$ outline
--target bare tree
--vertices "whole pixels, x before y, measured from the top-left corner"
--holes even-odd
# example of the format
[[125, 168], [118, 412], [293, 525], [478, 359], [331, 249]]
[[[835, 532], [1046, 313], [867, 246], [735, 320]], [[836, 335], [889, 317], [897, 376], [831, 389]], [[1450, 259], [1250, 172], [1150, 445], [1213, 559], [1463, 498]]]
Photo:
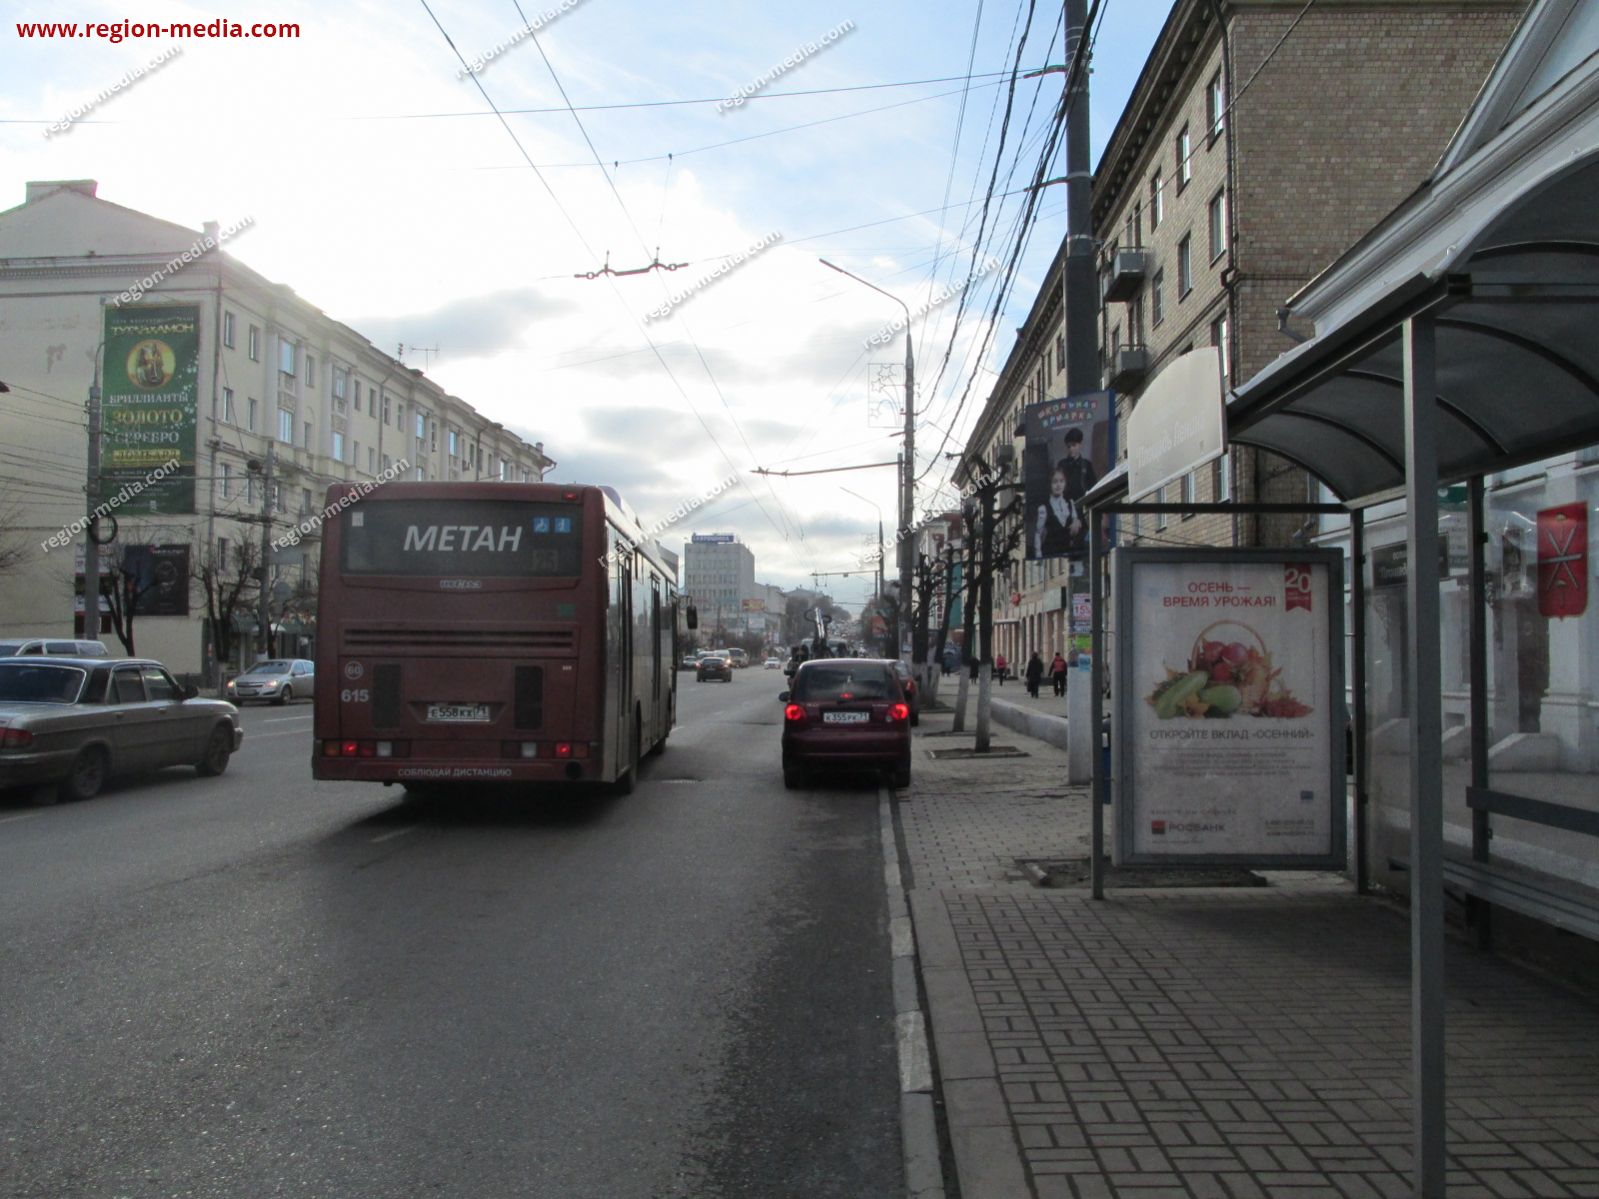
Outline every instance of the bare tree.
[[259, 547], [247, 537], [232, 544], [226, 560], [219, 560], [214, 552], [203, 551], [193, 556], [191, 574], [199, 584], [204, 598], [214, 658], [218, 668], [231, 660], [235, 643], [234, 622], [238, 615], [248, 611], [262, 584]]
[[28, 541], [24, 535], [16, 531], [22, 520], [22, 504], [7, 492], [0, 492], [0, 574], [7, 573], [21, 562], [28, 548]]

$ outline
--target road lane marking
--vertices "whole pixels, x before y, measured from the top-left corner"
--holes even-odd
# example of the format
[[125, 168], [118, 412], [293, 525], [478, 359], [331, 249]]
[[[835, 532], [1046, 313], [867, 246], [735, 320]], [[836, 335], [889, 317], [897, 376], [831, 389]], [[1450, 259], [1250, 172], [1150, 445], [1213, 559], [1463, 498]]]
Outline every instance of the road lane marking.
[[272, 718], [264, 718], [263, 723], [272, 723], [290, 721], [304, 721], [314, 719], [310, 713], [305, 715], [287, 716], [283, 716]]
[[44, 814], [41, 812], [32, 812], [9, 816], [11, 817], [0, 818], [0, 824], [5, 824], [35, 817]]
[[247, 730], [246, 739], [247, 742], [252, 742], [264, 739], [286, 736], [304, 736], [308, 730], [286, 730], [286, 731], [267, 733], [258, 733], [251, 736]]
[[384, 833], [372, 838], [371, 843], [376, 844], [414, 832], [422, 826], [419, 825], [413, 825], [394, 830]]

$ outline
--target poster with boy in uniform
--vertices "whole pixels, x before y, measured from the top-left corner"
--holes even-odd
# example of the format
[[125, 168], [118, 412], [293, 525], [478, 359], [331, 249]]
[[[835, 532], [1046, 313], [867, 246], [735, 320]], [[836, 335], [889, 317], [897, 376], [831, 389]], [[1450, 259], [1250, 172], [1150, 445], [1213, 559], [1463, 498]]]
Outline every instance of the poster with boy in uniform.
[[1023, 460], [1026, 556], [1030, 561], [1056, 557], [1080, 558], [1087, 554], [1087, 529], [1082, 500], [1097, 481], [1113, 455], [1114, 406], [1112, 392], [1097, 392], [1043, 401], [1026, 407], [1023, 414], [1025, 445]]

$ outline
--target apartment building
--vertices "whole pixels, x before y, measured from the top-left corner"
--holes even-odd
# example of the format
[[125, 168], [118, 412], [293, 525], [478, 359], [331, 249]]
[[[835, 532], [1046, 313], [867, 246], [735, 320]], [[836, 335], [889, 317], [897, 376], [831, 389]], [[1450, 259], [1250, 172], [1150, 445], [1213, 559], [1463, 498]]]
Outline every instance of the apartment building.
[[[1103, 386], [1116, 393], [1119, 457], [1126, 456], [1125, 418], [1144, 390], [1177, 357], [1199, 347], [1216, 346], [1225, 389], [1254, 373], [1305, 336], [1277, 315], [1284, 302], [1418, 186], [1440, 156], [1525, 9], [1524, 0], [1328, 0], [1309, 8], [1261, 0], [1176, 0], [1095, 170], [1092, 208], [1102, 284], [1099, 335]], [[974, 479], [1001, 444], [1011, 443], [1026, 405], [1065, 395], [1060, 258], [1058, 254], [973, 431], [959, 478]], [[1072, 635], [1072, 580], [1081, 565], [1061, 559], [1023, 563], [1020, 550], [995, 584], [996, 650], [1015, 662], [1029, 650], [1059, 650]], [[1296, 502], [1319, 497], [1307, 472], [1283, 459], [1242, 448], [1142, 499], [1202, 503], [1230, 500]], [[1314, 529], [1296, 516], [1170, 515], [1124, 519], [1122, 542], [1281, 545]]]
[[[226, 576], [244, 544], [270, 543], [321, 508], [325, 489], [334, 482], [390, 479], [538, 481], [554, 463], [541, 448], [505, 428], [281, 284], [267, 279], [216, 248], [225, 236], [213, 223], [200, 232], [101, 199], [94, 180], [28, 183], [24, 203], [0, 214], [0, 377], [12, 389], [0, 411], [0, 435], [9, 482], [0, 486], [0, 501], [23, 514], [9, 529], [22, 548], [17, 565], [0, 576], [0, 605], [7, 634], [63, 634], [74, 625], [75, 568], [72, 548], [47, 544], [85, 513], [88, 438], [84, 404], [92, 386], [103, 385], [107, 423], [102, 439], [103, 499], [131, 472], [110, 472], [115, 462], [176, 453], [181, 486], [131, 495], [117, 511], [118, 541], [101, 553], [114, 561], [122, 544], [160, 548], [169, 572], [196, 575], [204, 564]], [[129, 326], [171, 315], [189, 334], [167, 369], [177, 402], [163, 409], [176, 431], [144, 432], [138, 414], [118, 414], [114, 400], [125, 364], [104, 350], [109, 310]], [[193, 587], [135, 622], [136, 649], [188, 674], [210, 671], [202, 605]], [[303, 595], [314, 578], [319, 538], [314, 527], [297, 545], [270, 553], [274, 596]], [[305, 652], [314, 634], [314, 605], [278, 603], [275, 652]], [[127, 443], [154, 437], [168, 448], [130, 451]], [[273, 495], [266, 496], [266, 465], [270, 457]]]

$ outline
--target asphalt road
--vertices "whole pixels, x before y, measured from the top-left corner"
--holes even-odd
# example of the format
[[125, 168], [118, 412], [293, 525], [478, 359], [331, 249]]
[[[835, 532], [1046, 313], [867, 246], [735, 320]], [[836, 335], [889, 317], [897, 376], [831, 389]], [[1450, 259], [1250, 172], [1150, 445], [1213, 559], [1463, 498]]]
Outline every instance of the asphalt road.
[[874, 785], [785, 793], [776, 759], [782, 675], [755, 667], [725, 685], [680, 677], [680, 722], [664, 755], [649, 761], [631, 798], [495, 796], [464, 806], [407, 804], [400, 789], [310, 782], [310, 707], [249, 709], [245, 745], [222, 779], [202, 780], [187, 769], [116, 784], [91, 802], [36, 810], [0, 797], [0, 1197], [508, 1196], [886, 1196], [903, 1192], [890, 958]]

